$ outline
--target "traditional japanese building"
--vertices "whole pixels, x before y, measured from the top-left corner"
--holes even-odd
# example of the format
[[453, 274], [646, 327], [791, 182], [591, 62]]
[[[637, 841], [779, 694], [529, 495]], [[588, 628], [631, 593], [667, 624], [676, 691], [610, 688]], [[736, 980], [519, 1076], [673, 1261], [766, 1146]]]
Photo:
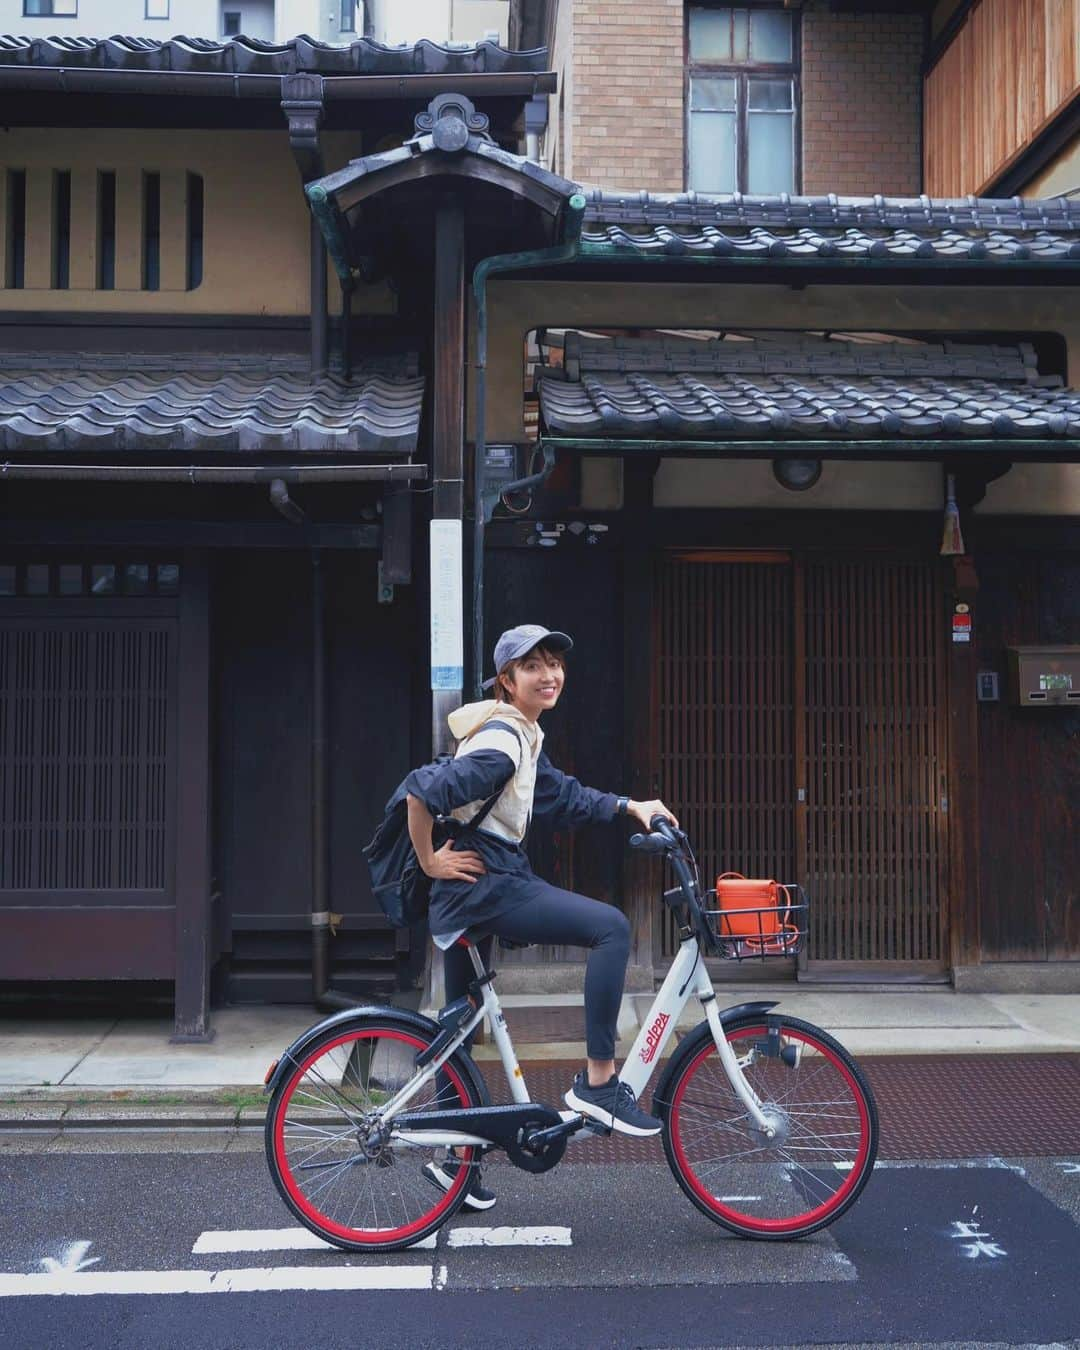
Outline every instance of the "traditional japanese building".
[[[1080, 392], [1080, 210], [1064, 197], [920, 195], [921, 64], [944, 59], [981, 7], [896, 4], [692, 6], [651, 5], [649, 34], [591, 3], [513, 6], [510, 51], [311, 43], [17, 43], [0, 50], [7, 183], [0, 404], [4, 441], [0, 575], [1, 786], [0, 975], [9, 990], [47, 981], [176, 981], [178, 1032], [205, 1035], [209, 1000], [338, 997], [420, 979], [426, 934], [390, 932], [367, 894], [359, 851], [397, 779], [440, 740], [445, 712], [482, 680], [494, 635], [527, 618], [576, 635], [568, 689], [547, 730], [554, 759], [586, 782], [670, 801], [698, 843], [705, 874], [733, 870], [803, 883], [811, 897], [808, 952], [769, 973], [792, 978], [1071, 990], [1080, 978], [1076, 785], [1080, 778]], [[631, 980], [646, 987], [673, 942], [656, 903], [657, 880], [612, 831], [532, 840], [536, 865], [558, 882], [626, 906], [636, 925]], [[504, 957], [518, 988], [572, 981], [577, 952], [536, 950]], [[942, 143], [929, 91], [924, 143]], [[829, 156], [849, 136], [856, 162]]]

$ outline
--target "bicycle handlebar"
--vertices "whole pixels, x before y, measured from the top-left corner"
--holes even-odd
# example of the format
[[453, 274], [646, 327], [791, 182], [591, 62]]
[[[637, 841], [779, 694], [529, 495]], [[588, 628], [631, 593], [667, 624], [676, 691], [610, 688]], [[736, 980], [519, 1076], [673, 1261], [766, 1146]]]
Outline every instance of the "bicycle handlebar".
[[715, 948], [715, 941], [704, 916], [696, 878], [697, 872], [686, 834], [670, 824], [666, 818], [658, 814], [650, 819], [650, 833], [638, 833], [631, 836], [629, 843], [634, 849], [648, 853], [665, 855], [675, 872], [688, 914], [688, 921], [708, 948]]

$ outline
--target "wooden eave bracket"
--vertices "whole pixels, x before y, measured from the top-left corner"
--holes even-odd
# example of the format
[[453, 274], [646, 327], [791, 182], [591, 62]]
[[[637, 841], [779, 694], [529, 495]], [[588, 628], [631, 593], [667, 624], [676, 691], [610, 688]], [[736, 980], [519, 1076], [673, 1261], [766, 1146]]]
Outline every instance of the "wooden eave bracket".
[[324, 175], [325, 169], [319, 132], [325, 112], [325, 94], [324, 79], [321, 75], [301, 73], [281, 76], [281, 106], [288, 123], [290, 147], [298, 165], [304, 184]]

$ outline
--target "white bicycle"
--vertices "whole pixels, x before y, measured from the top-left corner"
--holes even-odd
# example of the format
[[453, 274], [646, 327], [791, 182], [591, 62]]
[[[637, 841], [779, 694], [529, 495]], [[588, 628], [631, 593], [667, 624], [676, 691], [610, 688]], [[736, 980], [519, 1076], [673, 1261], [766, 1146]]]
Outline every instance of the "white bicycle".
[[[421, 1168], [453, 1148], [467, 1165], [496, 1148], [526, 1172], [542, 1173], [559, 1164], [570, 1142], [587, 1141], [608, 1130], [578, 1113], [531, 1101], [492, 982], [475, 944], [483, 934], [466, 936], [476, 974], [468, 995], [444, 1008], [436, 1021], [403, 1009], [371, 1005], [334, 1014], [311, 1028], [286, 1049], [267, 1074], [266, 1156], [275, 1184], [291, 1212], [316, 1235], [348, 1251], [387, 1251], [411, 1246], [441, 1226], [462, 1204], [472, 1169], [461, 1165], [449, 1190], [442, 1194], [423, 1177]], [[850, 1054], [824, 1030], [772, 1010], [776, 1002], [750, 1002], [719, 1010], [704, 954], [740, 959], [795, 952], [805, 936], [805, 900], [786, 908], [778, 934], [775, 911], [739, 911], [739, 933], [757, 913], [758, 937], [732, 937], [732, 911], [706, 907], [692, 850], [685, 835], [655, 816], [649, 833], [632, 836], [631, 846], [666, 857], [678, 883], [663, 896], [678, 920], [680, 947], [619, 1075], [641, 1098], [691, 998], [699, 999], [705, 1019], [678, 1042], [653, 1093], [652, 1110], [662, 1121], [666, 1160], [687, 1197], [710, 1219], [741, 1236], [786, 1241], [814, 1232], [841, 1216], [858, 1197], [872, 1173], [878, 1146], [878, 1115], [868, 1082]], [[487, 1086], [463, 1042], [487, 1018], [513, 1101], [491, 1106]]]

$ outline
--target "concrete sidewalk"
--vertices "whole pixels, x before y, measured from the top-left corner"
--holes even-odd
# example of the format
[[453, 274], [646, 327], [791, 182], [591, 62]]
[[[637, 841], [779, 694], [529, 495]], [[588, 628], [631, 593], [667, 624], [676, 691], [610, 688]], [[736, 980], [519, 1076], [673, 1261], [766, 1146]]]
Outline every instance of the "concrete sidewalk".
[[[226, 1007], [212, 1012], [215, 1039], [203, 1045], [171, 1045], [169, 1018], [0, 1019], [0, 1125], [24, 1118], [31, 1103], [60, 1109], [95, 1101], [116, 1103], [122, 1117], [124, 1104], [182, 1114], [186, 1103], [220, 1101], [226, 1114], [254, 1106], [269, 1065], [295, 1036], [319, 1019], [310, 1007]], [[1080, 1052], [1080, 995], [1015, 995], [961, 994], [940, 989], [885, 992], [827, 992], [803, 987], [757, 985], [719, 991], [724, 1004], [768, 998], [778, 999], [780, 1008], [831, 1031], [856, 1055], [953, 1054]], [[505, 995], [502, 1002], [513, 1034], [515, 1010], [559, 1010], [564, 1024], [574, 1028], [581, 995]], [[583, 1060], [584, 1043], [576, 1040], [530, 1041], [515, 1035], [515, 1045], [521, 1062]], [[619, 1056], [625, 1056], [652, 1001], [649, 995], [625, 996], [619, 1022]], [[699, 1008], [689, 1005], [682, 1021], [687, 1028], [701, 1020]], [[477, 1059], [495, 1059], [492, 1045], [477, 1046]]]

